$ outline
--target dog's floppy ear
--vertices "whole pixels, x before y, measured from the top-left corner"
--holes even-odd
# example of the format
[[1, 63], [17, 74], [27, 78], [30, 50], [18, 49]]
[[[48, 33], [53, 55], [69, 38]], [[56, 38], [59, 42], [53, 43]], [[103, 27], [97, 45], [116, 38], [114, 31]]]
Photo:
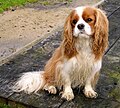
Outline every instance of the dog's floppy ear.
[[69, 15], [66, 20], [65, 24], [64, 25], [64, 31], [63, 35], [64, 41], [63, 39], [64, 49], [64, 53], [67, 57], [71, 58], [73, 56], [77, 53], [74, 45], [75, 43], [75, 39], [74, 38], [76, 37], [73, 37], [73, 29], [71, 23], [72, 19], [72, 15], [73, 15], [75, 11], [73, 10]]
[[108, 27], [109, 25], [108, 20], [105, 14], [102, 10], [98, 9], [96, 9], [96, 14], [95, 15], [96, 17], [95, 30], [93, 37], [93, 46], [92, 44], [93, 51], [97, 59], [98, 58], [102, 56], [100, 55], [104, 55], [103, 54], [106, 49], [108, 45]]

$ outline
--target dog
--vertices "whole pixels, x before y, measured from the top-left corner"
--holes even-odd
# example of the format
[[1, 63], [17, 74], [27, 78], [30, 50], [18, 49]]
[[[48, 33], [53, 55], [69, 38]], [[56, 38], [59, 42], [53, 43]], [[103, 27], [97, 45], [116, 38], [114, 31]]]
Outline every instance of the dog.
[[66, 19], [64, 26], [63, 37], [63, 39], [60, 45], [55, 51], [52, 56], [48, 61], [44, 68], [44, 71], [28, 72], [23, 74], [15, 84], [13, 88], [14, 88], [14, 91], [19, 92], [23, 91], [29, 94], [33, 92], [37, 92], [39, 90], [46, 90], [50, 93], [52, 94], [56, 94], [57, 93], [57, 89], [55, 88], [62, 89], [62, 98], [64, 98], [69, 101], [73, 99], [74, 99], [73, 88], [83, 86], [84, 88], [83, 92], [87, 98], [95, 98], [97, 97], [97, 93], [95, 91], [95, 87], [97, 83], [99, 76], [100, 71], [102, 64], [102, 59], [106, 49], [107, 49], [108, 45], [108, 29], [109, 23], [105, 13], [102, 10], [95, 7], [89, 6], [81, 6], [83, 7], [78, 7], [72, 10], [71, 12]]

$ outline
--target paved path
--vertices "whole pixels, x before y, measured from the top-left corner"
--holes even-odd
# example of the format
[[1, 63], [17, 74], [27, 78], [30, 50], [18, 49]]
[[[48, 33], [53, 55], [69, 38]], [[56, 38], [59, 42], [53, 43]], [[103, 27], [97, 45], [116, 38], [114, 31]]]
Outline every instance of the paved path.
[[74, 100], [69, 102], [62, 100], [58, 94], [56, 95], [51, 95], [46, 92], [43, 91], [38, 94], [34, 94], [28, 95], [23, 93], [13, 93], [10, 88], [13, 84], [14, 81], [16, 81], [20, 73], [30, 71], [38, 70], [42, 70], [45, 64], [45, 63], [50, 57], [52, 53], [59, 44], [62, 31], [62, 29], [57, 30], [56, 32], [52, 34], [47, 38], [40, 42], [34, 46], [29, 50], [23, 53], [18, 55], [13, 59], [0, 67], [0, 96], [0, 100], [5, 103], [10, 104], [14, 107], [23, 106], [21, 107], [28, 108], [120, 108], [120, 1], [118, 0], [109, 0], [102, 5], [103, 9], [106, 10], [110, 24], [109, 48], [104, 57], [103, 63], [103, 67], [101, 71], [101, 74], [99, 82], [98, 81], [97, 91], [99, 95], [97, 99], [90, 99], [86, 98], [80, 90], [76, 89], [74, 91], [75, 95], [75, 99]]

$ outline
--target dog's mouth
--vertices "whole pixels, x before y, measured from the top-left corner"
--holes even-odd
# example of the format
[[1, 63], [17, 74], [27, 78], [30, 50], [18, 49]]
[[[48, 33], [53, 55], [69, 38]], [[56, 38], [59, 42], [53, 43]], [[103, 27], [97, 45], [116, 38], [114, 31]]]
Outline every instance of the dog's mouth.
[[73, 34], [74, 37], [83, 37], [88, 38], [92, 35], [89, 35], [88, 32], [87, 34], [85, 30], [81, 30], [81, 32], [80, 30], [78, 34]]
[[85, 37], [89, 38], [91, 36], [89, 35], [84, 31], [80, 31], [78, 35], [80, 37]]
[[79, 35], [80, 34], [85, 34], [85, 31], [80, 31]]

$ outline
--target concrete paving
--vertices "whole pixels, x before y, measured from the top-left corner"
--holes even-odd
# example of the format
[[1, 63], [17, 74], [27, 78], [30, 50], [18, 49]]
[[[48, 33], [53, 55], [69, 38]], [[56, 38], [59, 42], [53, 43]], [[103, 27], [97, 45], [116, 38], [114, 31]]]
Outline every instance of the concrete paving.
[[55, 32], [51, 34], [46, 38], [32, 47], [32, 48], [27, 51], [16, 56], [8, 62], [0, 66], [0, 84], [1, 82], [0, 89], [0, 101], [9, 104], [15, 108], [23, 107], [24, 108], [120, 108], [120, 29], [119, 31], [120, 25], [120, 1], [118, 0], [110, 0], [105, 2], [102, 6], [103, 9], [106, 10], [108, 18], [110, 23], [109, 40], [109, 48], [106, 52], [105, 57], [104, 55], [103, 66], [101, 72], [100, 78], [97, 87], [97, 91], [99, 95], [96, 99], [89, 99], [84, 96], [81, 90], [80, 90], [76, 88], [74, 91], [75, 95], [75, 99], [74, 100], [69, 102], [62, 100], [59, 94], [53, 95], [48, 94], [48, 93], [43, 91], [37, 94], [34, 94], [28, 95], [22, 92], [20, 93], [16, 93], [11, 90], [11, 88], [16, 80], [17, 80], [20, 74], [24, 72], [30, 71], [43, 70], [43, 68], [47, 60], [51, 57], [52, 53], [59, 45], [61, 40], [62, 30], [63, 29], [59, 29]]

